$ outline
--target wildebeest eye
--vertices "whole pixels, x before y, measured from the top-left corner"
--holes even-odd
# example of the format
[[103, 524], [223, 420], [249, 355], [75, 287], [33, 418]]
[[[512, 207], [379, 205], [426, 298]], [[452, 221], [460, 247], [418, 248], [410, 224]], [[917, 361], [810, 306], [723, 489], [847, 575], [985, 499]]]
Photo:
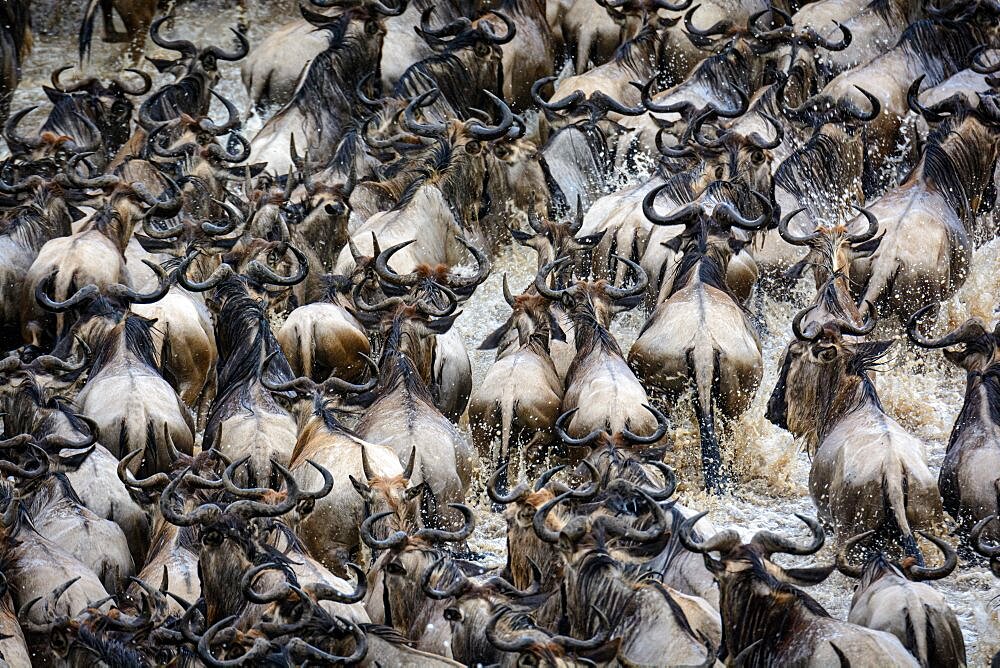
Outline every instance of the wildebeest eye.
[[379, 29], [379, 24], [373, 20], [366, 22], [365, 27], [365, 32], [370, 35], [375, 34]]
[[216, 547], [221, 544], [223, 537], [220, 531], [211, 530], [206, 532], [202, 536], [202, 542], [204, 545]]
[[203, 56], [201, 60], [203, 67], [207, 70], [213, 71], [217, 69], [217, 64], [216, 57], [210, 53]]
[[482, 43], [478, 43], [474, 49], [475, 54], [480, 57], [485, 57], [489, 55], [491, 50], [489, 45]]
[[480, 153], [482, 147], [479, 141], [472, 141], [465, 145], [465, 151], [470, 154], [475, 155]]
[[462, 617], [461, 611], [454, 607], [449, 607], [444, 610], [443, 614], [446, 620], [451, 621], [461, 621]]
[[395, 562], [389, 562], [386, 566], [386, 572], [395, 575], [406, 575], [406, 570], [403, 566]]
[[716, 167], [714, 171], [714, 175], [716, 179], [723, 179], [725, 174], [725, 168], [721, 165]]
[[759, 165], [763, 163], [765, 158], [762, 150], [756, 149], [751, 154], [751, 162], [756, 165]]

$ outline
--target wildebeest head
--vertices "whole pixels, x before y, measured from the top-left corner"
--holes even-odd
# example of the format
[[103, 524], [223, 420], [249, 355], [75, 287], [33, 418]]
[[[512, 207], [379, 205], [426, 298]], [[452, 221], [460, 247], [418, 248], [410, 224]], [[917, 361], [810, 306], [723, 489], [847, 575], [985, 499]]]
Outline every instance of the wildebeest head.
[[881, 551], [872, 550], [867, 558], [860, 564], [851, 563], [850, 553], [860, 542], [873, 536], [876, 532], [872, 530], [855, 536], [844, 542], [837, 555], [836, 566], [840, 572], [859, 581], [855, 594], [855, 601], [870, 587], [884, 577], [894, 576], [916, 582], [941, 579], [949, 575], [958, 566], [958, 559], [955, 550], [941, 538], [922, 531], [918, 532], [938, 548], [942, 552], [943, 560], [942, 566], [930, 567], [919, 564], [914, 557], [908, 556], [899, 561], [894, 561]]
[[920, 331], [918, 324], [922, 317], [937, 308], [937, 304], [930, 304], [915, 312], [908, 321], [906, 331], [909, 338], [914, 344], [927, 349], [942, 349], [947, 360], [971, 373], [981, 373], [996, 361], [997, 342], [1000, 335], [1000, 323], [992, 333], [980, 318], [970, 318], [956, 328], [938, 338], [929, 338]]
[[830, 411], [842, 411], [849, 407], [851, 401], [874, 395], [875, 390], [869, 374], [884, 357], [894, 341], [880, 341], [868, 342], [846, 337], [862, 337], [874, 331], [875, 319], [869, 319], [862, 328], [837, 320], [811, 323], [804, 333], [799, 325], [810, 309], [808, 308], [796, 315], [792, 325], [796, 338], [787, 348], [776, 386], [769, 400], [766, 416], [772, 423], [806, 439], [811, 449], [817, 447], [826, 427], [836, 417]]
[[[688, 550], [702, 554], [707, 568], [713, 573], [723, 589], [724, 599], [726, 586], [748, 577], [769, 576], [779, 582], [802, 586], [814, 585], [826, 579], [833, 570], [834, 565], [803, 568], [787, 568], [776, 565], [771, 559], [774, 554], [785, 554], [802, 556], [816, 554], [825, 544], [825, 534], [818, 521], [809, 517], [796, 514], [799, 519], [807, 525], [812, 535], [810, 542], [805, 545], [796, 544], [793, 540], [770, 531], [758, 531], [748, 543], [744, 543], [737, 532], [731, 528], [699, 542], [692, 538], [691, 534], [694, 524], [708, 513], [703, 512], [686, 519], [677, 530], [680, 541]], [[719, 560], [711, 556], [711, 552], [720, 552]]]
[[648, 277], [642, 267], [628, 258], [615, 255], [614, 258], [625, 264], [634, 276], [634, 283], [626, 288], [619, 288], [607, 279], [599, 279], [595, 281], [579, 280], [567, 287], [553, 288], [549, 286], [548, 279], [553, 270], [568, 262], [570, 258], [566, 257], [560, 258], [543, 266], [536, 275], [534, 285], [539, 294], [548, 299], [562, 304], [572, 315], [575, 323], [578, 319], [589, 320], [606, 329], [615, 314], [635, 307], [643, 299], [648, 282]]
[[[487, 350], [500, 347], [502, 353], [508, 346], [516, 344], [522, 346], [534, 339], [540, 342], [547, 351], [551, 339], [565, 341], [565, 336], [550, 302], [547, 298], [529, 291], [516, 296], [511, 293], [505, 273], [503, 280], [503, 294], [505, 301], [512, 307], [512, 312], [508, 319], [488, 336], [479, 346], [479, 350]], [[517, 338], [509, 337], [510, 332], [516, 332]]]
[[67, 65], [54, 71], [51, 78], [53, 88], [44, 88], [46, 94], [55, 106], [46, 124], [59, 122], [55, 112], [61, 106], [66, 112], [73, 111], [86, 116], [95, 124], [101, 134], [104, 154], [111, 157], [131, 136], [131, 123], [134, 105], [131, 99], [148, 93], [152, 84], [151, 76], [140, 70], [129, 68], [125, 70], [140, 77], [142, 82], [137, 85], [127, 83], [122, 78], [114, 77], [107, 85], [93, 77], [70, 83], [63, 83], [60, 76], [73, 66]]
[[789, 223], [795, 216], [804, 211], [805, 207], [799, 208], [785, 215], [778, 224], [778, 233], [788, 244], [809, 248], [808, 254], [789, 270], [788, 274], [793, 277], [800, 277], [808, 268], [812, 267], [817, 289], [836, 275], [841, 275], [847, 281], [849, 268], [854, 260], [868, 257], [878, 248], [881, 238], [876, 238], [879, 228], [879, 222], [873, 213], [866, 208], [852, 205], [863, 217], [866, 224], [863, 230], [849, 234], [847, 224], [839, 224], [828, 226], [818, 226], [815, 231], [804, 236], [797, 236], [789, 230]]
[[603, 238], [605, 231], [577, 238], [575, 235], [582, 229], [584, 212], [581, 199], [578, 195], [575, 215], [572, 219], [557, 220], [547, 217], [543, 217], [532, 211], [528, 211], [527, 220], [532, 232], [525, 232], [519, 229], [511, 228], [511, 234], [517, 242], [536, 251], [538, 269], [558, 258], [566, 256], [573, 257], [580, 252], [594, 248]]

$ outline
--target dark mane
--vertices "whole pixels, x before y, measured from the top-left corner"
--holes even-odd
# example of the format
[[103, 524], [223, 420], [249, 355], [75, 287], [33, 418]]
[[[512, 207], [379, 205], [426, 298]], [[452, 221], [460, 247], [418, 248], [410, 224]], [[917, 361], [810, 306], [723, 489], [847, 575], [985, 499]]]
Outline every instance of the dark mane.
[[826, 214], [843, 210], [843, 193], [852, 191], [855, 180], [860, 181], [862, 169], [860, 149], [855, 162], [851, 157], [849, 142], [859, 142], [849, 137], [833, 137], [825, 131], [816, 132], [802, 147], [795, 150], [775, 171], [774, 183], [793, 195], [800, 205], [807, 207], [811, 218], [833, 223], [836, 218], [828, 220]]
[[218, 368], [218, 392], [212, 408], [228, 403], [234, 395], [238, 395], [242, 404], [248, 402], [250, 385], [260, 381], [260, 365], [268, 354], [277, 351], [269, 366], [269, 376], [275, 380], [291, 380], [293, 375], [270, 327], [264, 305], [247, 294], [246, 287], [238, 277], [232, 277], [218, 285], [214, 296], [224, 302], [217, 319], [216, 340], [219, 353]]
[[[362, 78], [377, 67], [382, 48], [382, 38], [373, 39], [348, 29], [357, 16], [357, 11], [348, 10], [319, 30], [326, 30], [329, 37], [329, 46], [314, 58], [302, 75], [292, 99], [274, 118], [280, 117], [286, 110], [295, 108], [311, 119], [316, 125], [316, 132], [324, 138], [323, 145], [332, 148], [337, 146], [349, 119], [359, 117], [360, 108], [355, 91]], [[328, 154], [311, 158], [325, 162]]]
[[888, 25], [898, 25], [902, 26], [908, 24], [912, 18], [912, 15], [919, 5], [908, 0], [872, 0], [865, 9], [874, 12]]
[[164, 86], [153, 93], [140, 107], [140, 114], [144, 114], [157, 122], [163, 122], [178, 118], [183, 114], [195, 117], [203, 115], [208, 112], [208, 83], [202, 75], [188, 74], [178, 81]]
[[622, 43], [615, 51], [614, 56], [615, 63], [628, 69], [636, 74], [647, 78], [654, 64], [656, 51], [660, 41], [657, 31], [653, 22], [647, 22], [639, 32], [632, 39]]
[[378, 385], [374, 392], [374, 396], [386, 396], [389, 390], [401, 384], [411, 396], [424, 401], [429, 404], [433, 404], [433, 397], [430, 391], [411, 358], [401, 350], [404, 318], [399, 316], [393, 318], [392, 326], [383, 346], [379, 361], [380, 375]]
[[479, 41], [478, 31], [467, 31], [452, 40], [443, 53], [433, 55], [410, 66], [402, 75], [394, 88], [393, 96], [402, 99], [411, 99], [434, 88], [438, 89], [440, 94], [435, 102], [424, 110], [425, 116], [436, 121], [443, 121], [449, 118], [468, 119], [471, 115], [470, 108], [489, 110], [494, 105], [483, 90], [502, 90], [503, 76], [502, 63], [498, 62], [496, 70], [491, 72], [485, 66], [493, 57], [479, 58], [472, 49]]
[[[0, 234], [10, 237], [23, 246], [33, 249], [38, 249], [47, 241], [55, 236], [61, 236], [69, 233], [69, 214], [61, 200], [46, 193], [38, 193], [32, 200], [20, 206], [3, 212], [3, 216], [0, 220]], [[58, 208], [51, 205], [58, 203]]]
[[965, 109], [956, 111], [929, 135], [924, 155], [922, 175], [926, 182], [936, 187], [940, 194], [946, 199], [966, 226], [973, 221], [977, 212], [972, 209], [972, 203], [982, 195], [992, 178], [993, 156], [992, 144], [996, 141], [987, 130], [979, 128]]
[[691, 249], [685, 252], [676, 270], [675, 278], [670, 295], [671, 296], [686, 286], [691, 279], [696, 278], [701, 282], [714, 288], [724, 292], [731, 297], [736, 304], [741, 304], [740, 300], [734, 294], [726, 283], [726, 273], [717, 260], [710, 254], [695, 249]]
[[111, 360], [123, 344], [126, 351], [130, 353], [141, 363], [158, 373], [151, 334], [154, 322], [136, 315], [125, 315], [122, 332], [119, 339], [118, 326], [112, 329], [96, 344], [94, 360], [90, 372], [91, 376], [98, 374]]
[[986, 40], [981, 29], [967, 22], [937, 21], [928, 18], [911, 23], [903, 33], [896, 46], [910, 59], [919, 63], [921, 72], [926, 74], [926, 85], [936, 85], [969, 66], [968, 53]]
[[[790, 613], [795, 614], [797, 606], [802, 606], [806, 612], [819, 617], [830, 618], [829, 614], [817, 601], [800, 589], [778, 579], [769, 573], [761, 558], [751, 552], [743, 560], [750, 566], [735, 574], [723, 594], [720, 604], [723, 608], [739, 604], [746, 614], [730, 620], [723, 619], [723, 641], [728, 658], [741, 654], [744, 649], [748, 651], [742, 658], [747, 661], [747, 665], [770, 665], [774, 662], [772, 656], [790, 635], [795, 633], [795, 624], [798, 620], [790, 619]], [[759, 591], [760, 583], [771, 590], [766, 594]], [[736, 631], [742, 631], [740, 635], [733, 637]]]
[[880, 366], [885, 362], [886, 356], [893, 342], [891, 340], [887, 342], [875, 341], [857, 344], [857, 351], [848, 361], [846, 372], [860, 378], [861, 390], [856, 406], [869, 402], [873, 403], [879, 410], [884, 410], [876, 391], [875, 385], [868, 372], [880, 370]]

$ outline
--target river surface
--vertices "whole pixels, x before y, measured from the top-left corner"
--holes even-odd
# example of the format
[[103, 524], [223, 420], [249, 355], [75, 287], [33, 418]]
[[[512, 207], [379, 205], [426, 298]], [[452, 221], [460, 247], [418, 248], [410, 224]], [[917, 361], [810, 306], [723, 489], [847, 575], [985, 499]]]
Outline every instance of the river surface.
[[[682, 398], [669, 414], [673, 425], [668, 435], [673, 446], [667, 458], [678, 470], [680, 500], [688, 506], [709, 511], [709, 517], [718, 527], [735, 526], [747, 537], [759, 529], [779, 530], [803, 538], [807, 533], [792, 513], [816, 514], [807, 487], [810, 459], [789, 434], [764, 419], [766, 401], [775, 383], [783, 347], [791, 336], [789, 324], [794, 313], [812, 299], [812, 282], [803, 281], [789, 294], [765, 295], [762, 319], [766, 329], [762, 335], [765, 375], [749, 413], [728, 426], [724, 446], [738, 490], [721, 497], [706, 496], [688, 482], [698, 482], [699, 438], [689, 398]], [[936, 474], [954, 420], [963, 402], [964, 372], [946, 363], [941, 354], [915, 349], [902, 337], [875, 382], [886, 411], [926, 443], [929, 464]], [[963, 563], [951, 576], [933, 584], [942, 592], [959, 617], [967, 645], [970, 666], [985, 666], [1000, 647], [1000, 583], [983, 567]], [[532, 278], [536, 262], [533, 251], [516, 245], [496, 257], [492, 274], [465, 305], [456, 325], [471, 352], [474, 379], [481, 379], [493, 360], [493, 352], [475, 350], [481, 341], [510, 314], [501, 292], [502, 274], [507, 272], [513, 291], [525, 287]], [[973, 315], [993, 323], [1000, 280], [1000, 241], [994, 241], [976, 251], [971, 278], [942, 311], [952, 327]], [[52, 70], [76, 60], [76, 36], [63, 29], [50, 34], [37, 34], [34, 49], [24, 65], [24, 76], [11, 108], [15, 111], [28, 105], [47, 105], [41, 86], [47, 84]], [[233, 3], [210, 0], [178, 4], [174, 29], [163, 33], [189, 39], [200, 45], [214, 43], [230, 46], [230, 28], [242, 19]], [[294, 2], [247, 0], [248, 35], [252, 45], [297, 14]], [[495, 564], [503, 561], [505, 523], [480, 498], [474, 547]], [[835, 572], [824, 584], [807, 589], [834, 616], [845, 620], [851, 601], [853, 581]], [[129, 65], [122, 46], [101, 43], [96, 39], [90, 70], [107, 74]], [[221, 62], [222, 79], [217, 89], [246, 113], [249, 105], [237, 65]], [[635, 339], [644, 319], [643, 313], [633, 312], [618, 317], [612, 330], [625, 352]], [[249, 117], [243, 131], [251, 138], [264, 119]], [[816, 558], [825, 563], [834, 558], [831, 539]], [[82, 13], [82, 3], [66, 3], [64, 11]], [[149, 42], [146, 54], [168, 56]], [[62, 25], [73, 25], [73, 16], [59, 18]], [[222, 111], [217, 101], [213, 113]]]

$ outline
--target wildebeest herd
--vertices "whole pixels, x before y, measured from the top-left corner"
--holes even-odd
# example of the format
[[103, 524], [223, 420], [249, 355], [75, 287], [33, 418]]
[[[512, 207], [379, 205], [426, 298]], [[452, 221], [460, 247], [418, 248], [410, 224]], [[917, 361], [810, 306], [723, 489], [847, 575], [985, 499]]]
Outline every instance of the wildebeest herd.
[[[21, 77], [32, 65], [31, 0], [0, 5], [0, 109], [9, 156], [0, 166], [0, 413], [0, 658], [8, 665], [264, 665], [953, 666], [976, 662], [958, 621], [965, 611], [934, 582], [1000, 568], [1000, 326], [945, 308], [994, 246], [1000, 136], [1000, 6], [990, 0], [498, 0], [312, 0], [282, 13], [282, 26], [253, 38], [245, 1], [232, 31], [192, 35], [151, 0], [94, 0], [81, 4], [78, 49], [52, 71], [43, 106], [10, 105]], [[784, 531], [715, 527], [706, 508], [736, 502], [750, 482], [736, 462], [760, 456], [732, 427], [756, 407], [804, 450], [812, 512], [778, 511]], [[937, 366], [936, 350], [967, 383], [942, 460], [930, 465], [924, 442], [880, 398], [875, 373], [902, 360]], [[490, 289], [503, 299], [503, 323], [478, 341], [463, 335], [455, 320], [488, 317], [476, 305]], [[831, 615], [809, 592], [837, 572], [857, 583], [844, 615]], [[488, 554], [476, 534], [498, 517], [504, 548]], [[89, 59], [102, 50], [126, 61], [121, 71], [98, 72]], [[626, 317], [643, 323], [626, 352], [615, 330]], [[517, 285], [513, 253], [529, 253], [532, 279]], [[790, 318], [767, 317], [765, 303], [801, 303]], [[238, 65], [248, 104], [223, 92]], [[484, 370], [469, 346], [497, 353]], [[784, 349], [770, 370], [764, 344]]]

